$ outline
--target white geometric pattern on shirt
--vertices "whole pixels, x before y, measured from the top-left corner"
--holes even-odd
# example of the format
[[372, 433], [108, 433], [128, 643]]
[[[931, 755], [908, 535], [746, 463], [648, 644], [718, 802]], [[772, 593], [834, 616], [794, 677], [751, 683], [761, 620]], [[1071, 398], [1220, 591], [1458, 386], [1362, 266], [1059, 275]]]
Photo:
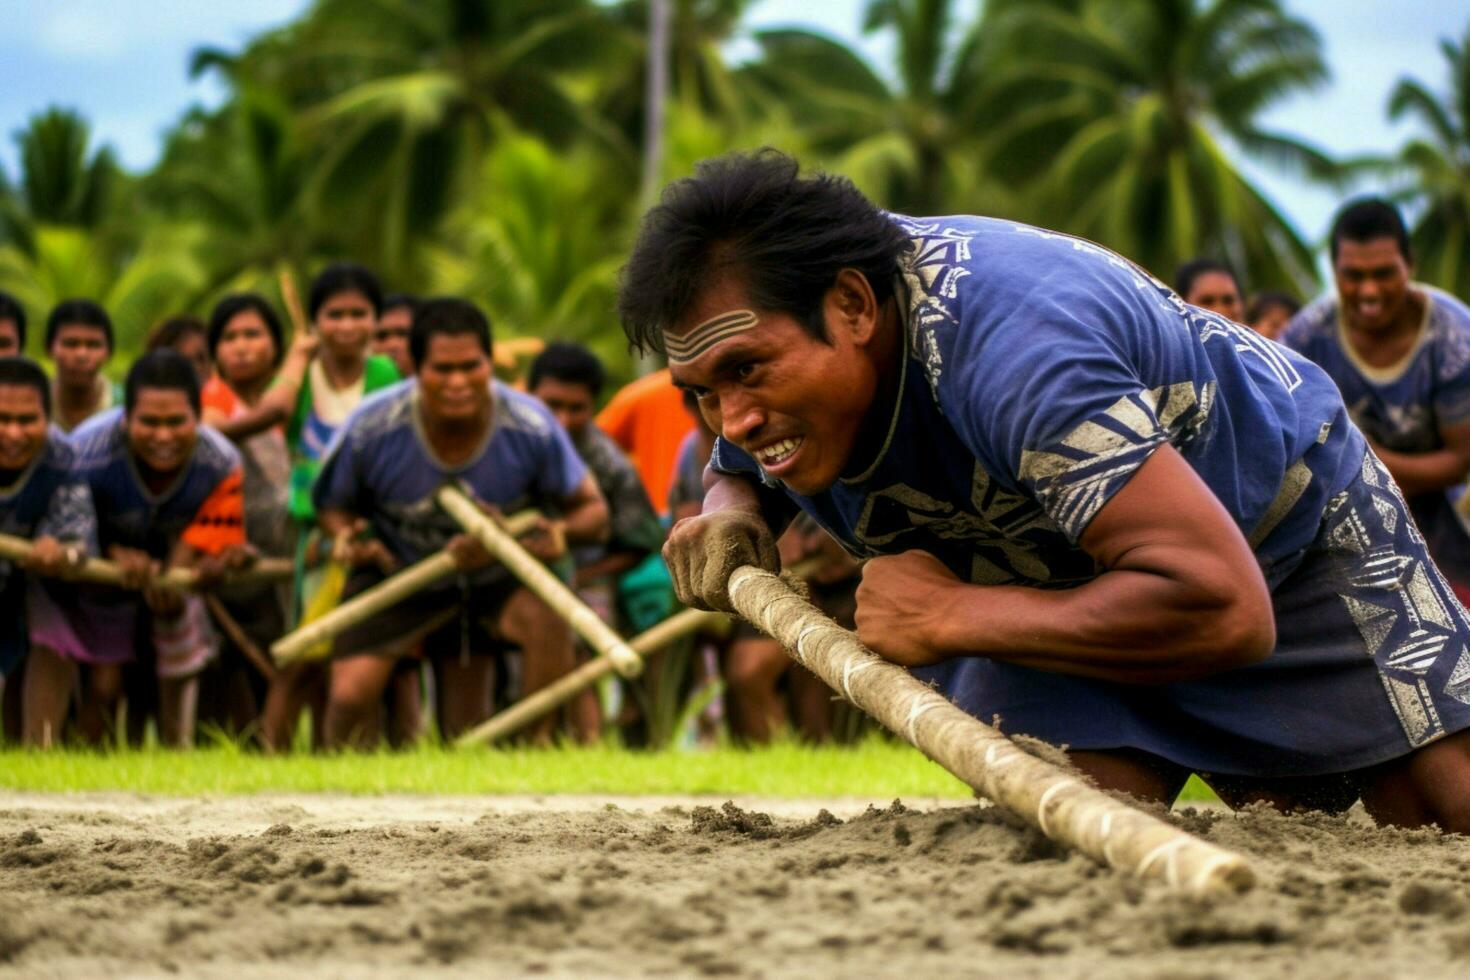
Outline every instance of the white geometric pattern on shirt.
[[1470, 653], [1463, 640], [1470, 617], [1432, 562], [1398, 552], [1391, 541], [1401, 527], [1420, 548], [1423, 540], [1407, 515], [1403, 499], [1381, 463], [1371, 453], [1364, 458], [1363, 481], [1373, 488], [1371, 512], [1349, 505], [1346, 492], [1332, 499], [1324, 514], [1329, 545], [1354, 564], [1340, 597], [1363, 639], [1366, 652], [1376, 660], [1384, 689], [1411, 746], [1420, 746], [1445, 734], [1427, 677], [1447, 653], [1456, 660], [1441, 693], [1470, 705]]

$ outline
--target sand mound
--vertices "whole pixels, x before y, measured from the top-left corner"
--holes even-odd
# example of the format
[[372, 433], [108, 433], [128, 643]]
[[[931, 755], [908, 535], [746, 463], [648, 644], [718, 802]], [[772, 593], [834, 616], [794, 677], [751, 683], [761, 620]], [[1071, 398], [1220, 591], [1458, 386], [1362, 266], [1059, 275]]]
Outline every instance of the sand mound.
[[466, 800], [453, 814], [413, 819], [427, 805], [399, 800], [372, 823], [372, 802], [284, 804], [270, 801], [181, 802], [109, 800], [0, 810], [0, 970], [35, 975], [184, 972], [191, 975], [296, 975], [306, 969], [340, 975], [408, 975], [431, 971], [537, 975], [825, 973], [1308, 977], [1470, 974], [1470, 840], [1373, 828], [1360, 818], [1183, 812], [1171, 818], [1205, 837], [1254, 856], [1262, 884], [1243, 900], [1188, 901], [1106, 871], [990, 808], [913, 809], [896, 802], [839, 818], [813, 804], [800, 819], [735, 805], [516, 811]]

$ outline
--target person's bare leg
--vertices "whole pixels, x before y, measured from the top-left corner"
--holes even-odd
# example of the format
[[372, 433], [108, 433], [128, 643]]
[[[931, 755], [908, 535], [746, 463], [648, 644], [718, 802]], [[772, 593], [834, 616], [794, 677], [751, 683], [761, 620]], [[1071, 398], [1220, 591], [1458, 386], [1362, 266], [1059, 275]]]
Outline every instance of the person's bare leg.
[[1071, 751], [1067, 753], [1072, 764], [1090, 778], [1100, 789], [1125, 792], [1142, 800], [1172, 805], [1190, 775], [1189, 770], [1161, 758], [1135, 749], [1119, 749], [1104, 751]]
[[[544, 602], [524, 588], [515, 591], [507, 601], [499, 616], [496, 633], [520, 647], [523, 653], [522, 697], [536, 691], [571, 671], [574, 661], [571, 630]], [[561, 712], [553, 712], [527, 730], [527, 736], [532, 742], [545, 743], [553, 737]]]
[[337, 658], [330, 665], [329, 688], [325, 730], [327, 748], [334, 749], [352, 747], [366, 750], [376, 747], [380, 733], [380, 705], [395, 664], [395, 657], [369, 653]]
[[495, 677], [495, 661], [493, 656], [483, 654], [457, 655], [440, 657], [435, 663], [438, 695], [438, 720], [442, 738], [448, 743], [486, 719], [490, 715]]
[[25, 675], [23, 705], [23, 738], [26, 746], [50, 748], [60, 744], [68, 710], [77, 687], [79, 674], [77, 664], [47, 646], [33, 646], [28, 655], [28, 665]]
[[22, 658], [8, 676], [0, 677], [0, 714], [3, 714], [3, 737], [0, 737], [0, 743], [17, 744], [23, 741], [23, 694], [24, 690], [25, 658]]
[[581, 691], [568, 705], [569, 722], [574, 739], [580, 744], [592, 744], [600, 741], [602, 722], [602, 708], [597, 684]]
[[196, 675], [185, 678], [160, 678], [158, 721], [160, 742], [164, 745], [180, 749], [191, 747], [194, 743], [195, 723], [197, 718], [199, 679]]
[[423, 733], [423, 693], [420, 674], [421, 663], [418, 659], [404, 658], [397, 662], [389, 683], [388, 702], [387, 738], [390, 746], [397, 748], [410, 747], [418, 741]]
[[113, 726], [123, 686], [122, 666], [93, 664], [85, 670], [85, 680], [81, 687], [77, 716], [78, 728], [84, 740], [93, 745], [101, 744]]
[[734, 641], [727, 652], [724, 670], [732, 734], [752, 743], [768, 743], [786, 723], [786, 715], [776, 689], [780, 677], [790, 666], [790, 659], [777, 641], [764, 637], [747, 637]]
[[1470, 731], [1461, 731], [1363, 774], [1365, 782], [1362, 798], [1366, 811], [1380, 824], [1409, 827], [1437, 825], [1446, 832], [1470, 835]]
[[[324, 687], [323, 678], [326, 669], [319, 663], [293, 665], [280, 669], [268, 687], [260, 724], [260, 738], [267, 752], [279, 753], [289, 751], [301, 713], [314, 696], [318, 687]], [[317, 724], [314, 729], [320, 734], [323, 726]]]

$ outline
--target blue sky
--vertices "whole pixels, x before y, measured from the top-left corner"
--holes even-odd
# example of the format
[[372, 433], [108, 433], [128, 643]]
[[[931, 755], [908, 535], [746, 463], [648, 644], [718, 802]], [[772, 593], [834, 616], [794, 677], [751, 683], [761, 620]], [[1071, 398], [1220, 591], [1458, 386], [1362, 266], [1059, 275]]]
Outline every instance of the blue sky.
[[[193, 102], [215, 102], [223, 95], [214, 80], [189, 81], [186, 70], [191, 51], [205, 45], [234, 49], [259, 30], [285, 22], [307, 6], [307, 0], [6, 0], [0, 32], [5, 57], [0, 60], [0, 163], [13, 173], [16, 150], [10, 137], [31, 114], [53, 103], [77, 108], [92, 122], [96, 136], [114, 146], [127, 167], [144, 168], [156, 160], [162, 132]], [[1269, 126], [1307, 138], [1338, 154], [1391, 150], [1405, 134], [1389, 127], [1382, 112], [1395, 79], [1412, 73], [1437, 90], [1446, 83], [1438, 37], [1460, 36], [1470, 22], [1470, 6], [1462, 0], [1416, 0], [1404, 4], [1381, 0], [1288, 0], [1290, 9], [1312, 21], [1322, 34], [1334, 81], [1324, 90], [1283, 103], [1265, 119]], [[797, 23], [841, 36], [881, 60], [888, 48], [879, 40], [858, 35], [863, 0], [760, 0], [751, 11], [750, 24], [760, 27]], [[1333, 194], [1246, 160], [1243, 165], [1309, 238], [1323, 235], [1336, 200]]]

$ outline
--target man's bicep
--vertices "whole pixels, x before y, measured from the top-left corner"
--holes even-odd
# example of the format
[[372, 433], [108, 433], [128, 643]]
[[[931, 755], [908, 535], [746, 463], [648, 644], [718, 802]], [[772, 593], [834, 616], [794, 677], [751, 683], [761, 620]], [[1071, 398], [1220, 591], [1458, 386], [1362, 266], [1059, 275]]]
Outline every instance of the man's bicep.
[[1445, 446], [1453, 452], [1470, 467], [1470, 420], [1455, 424], [1441, 426], [1440, 434]]
[[1173, 447], [1165, 443], [1156, 449], [1098, 511], [1079, 538], [1079, 544], [1106, 570], [1128, 569], [1169, 574], [1179, 572], [1181, 565], [1193, 562], [1229, 575], [1260, 576], [1259, 568], [1247, 542], [1231, 515], [1188, 463]]

